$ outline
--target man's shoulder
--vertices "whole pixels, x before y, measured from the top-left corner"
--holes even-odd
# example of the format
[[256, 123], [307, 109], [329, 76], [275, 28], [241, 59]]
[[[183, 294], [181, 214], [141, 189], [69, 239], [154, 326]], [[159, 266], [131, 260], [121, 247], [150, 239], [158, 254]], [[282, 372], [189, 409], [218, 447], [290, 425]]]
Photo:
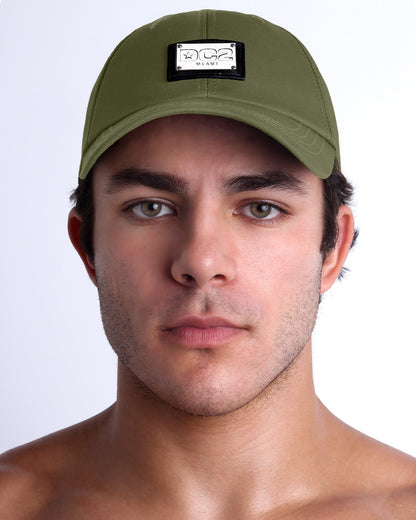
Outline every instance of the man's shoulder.
[[294, 515], [293, 519], [336, 520], [416, 520], [416, 459], [397, 450], [360, 434], [361, 439], [356, 443], [346, 443], [344, 447], [345, 451], [337, 460], [337, 470], [331, 467], [329, 472], [330, 478], [326, 489], [321, 489], [320, 495], [310, 501]]
[[299, 515], [294, 517], [296, 520], [313, 518], [315, 520], [405, 520], [416, 520], [416, 484], [408, 484], [410, 485], [388, 487], [384, 489], [374, 490], [360, 489], [362, 490], [348, 494], [341, 494], [328, 499], [309, 503], [305, 509]]
[[388, 447], [385, 451], [385, 461], [379, 464], [380, 478], [382, 482], [385, 482], [385, 489], [381, 494], [382, 499], [386, 505], [386, 509], [391, 512], [393, 518], [400, 520], [405, 520], [416, 519], [416, 459], [392, 448]]
[[[355, 441], [346, 445], [346, 458], [350, 460], [345, 463], [341, 469], [345, 474], [344, 481], [346, 493], [344, 495], [347, 504], [351, 505], [351, 511], [362, 511], [363, 519], [409, 520], [416, 519], [416, 459], [413, 457], [362, 434], [354, 435]], [[362, 518], [357, 514], [356, 518]]]
[[53, 495], [53, 480], [49, 475], [42, 456], [43, 449], [39, 446], [38, 441], [29, 444], [9, 451], [0, 456], [0, 518], [21, 519], [31, 518], [42, 511]]
[[92, 469], [89, 464], [92, 447], [96, 439], [93, 431], [97, 428], [98, 416], [8, 451], [0, 456], [0, 518], [22, 520], [35, 518], [43, 513], [53, 503], [62, 498], [62, 492], [66, 495], [82, 484], [85, 476], [85, 467]]
[[[392, 511], [393, 518], [397, 518], [399, 520], [409, 520], [416, 519], [416, 484], [413, 479], [413, 481], [407, 485], [402, 487], [394, 492], [390, 498], [390, 507]], [[415, 472], [416, 470], [416, 463], [415, 465]]]
[[[370, 482], [374, 482], [380, 487], [404, 489], [416, 487], [416, 458], [401, 451], [369, 437], [362, 435], [362, 442], [356, 444], [356, 453], [352, 457], [357, 468], [360, 473], [367, 476]], [[354, 444], [350, 447], [354, 448]]]
[[[374, 491], [370, 488], [367, 493], [368, 503], [372, 502], [375, 512], [379, 509], [384, 512], [386, 519], [403, 520], [409, 520], [416, 519], [416, 459], [403, 453], [389, 447], [384, 450], [385, 460], [374, 466], [376, 471], [380, 471], [377, 480], [379, 483], [379, 490], [375, 489]], [[384, 519], [382, 515], [379, 516]]]

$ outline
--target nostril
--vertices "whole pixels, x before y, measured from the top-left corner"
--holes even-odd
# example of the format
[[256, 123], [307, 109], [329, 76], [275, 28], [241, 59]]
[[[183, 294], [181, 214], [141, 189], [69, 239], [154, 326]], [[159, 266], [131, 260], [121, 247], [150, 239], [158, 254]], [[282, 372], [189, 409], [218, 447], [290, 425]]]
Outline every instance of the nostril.
[[195, 280], [191, 275], [187, 274], [183, 274], [183, 279], [185, 283], [191, 283], [195, 282]]
[[205, 251], [198, 247], [200, 245], [199, 241], [184, 246], [182, 251], [175, 253], [170, 266], [170, 274], [175, 281], [180, 284], [189, 288], [202, 287], [209, 283], [218, 285], [227, 283], [233, 279], [235, 275], [235, 269], [234, 260], [222, 252], [210, 247]]

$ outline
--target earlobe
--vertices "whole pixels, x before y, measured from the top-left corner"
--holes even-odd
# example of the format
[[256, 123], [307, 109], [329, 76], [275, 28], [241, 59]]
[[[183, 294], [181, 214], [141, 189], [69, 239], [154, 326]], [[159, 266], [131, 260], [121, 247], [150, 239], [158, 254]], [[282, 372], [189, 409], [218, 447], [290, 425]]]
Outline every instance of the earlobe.
[[94, 264], [92, 260], [85, 252], [82, 246], [80, 237], [80, 233], [82, 220], [81, 218], [74, 208], [70, 212], [68, 218], [68, 231], [71, 242], [81, 258], [89, 276], [93, 283], [96, 285], [96, 276]]
[[323, 263], [322, 269], [321, 286], [321, 295], [331, 287], [338, 277], [349, 253], [354, 236], [355, 229], [354, 226], [354, 218], [351, 209], [347, 206], [340, 206], [337, 219], [339, 231], [336, 245], [334, 249], [328, 253]]

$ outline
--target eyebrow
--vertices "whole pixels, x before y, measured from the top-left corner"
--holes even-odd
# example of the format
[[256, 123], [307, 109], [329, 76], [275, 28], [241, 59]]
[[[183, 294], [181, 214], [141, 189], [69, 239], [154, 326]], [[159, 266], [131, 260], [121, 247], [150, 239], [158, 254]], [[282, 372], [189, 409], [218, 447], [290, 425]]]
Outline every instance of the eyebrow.
[[104, 193], [107, 195], [112, 195], [117, 193], [126, 188], [133, 187], [139, 185], [153, 188], [178, 194], [184, 194], [186, 190], [188, 183], [179, 177], [168, 173], [150, 171], [134, 168], [128, 168], [117, 172], [109, 177], [105, 184]]
[[304, 182], [300, 179], [284, 172], [276, 170], [249, 175], [237, 176], [230, 179], [225, 185], [226, 192], [232, 194], [247, 191], [258, 190], [266, 188], [288, 191], [302, 196], [306, 196], [307, 190]]
[[[126, 168], [115, 173], [106, 180], [104, 191], [105, 195], [113, 195], [123, 190], [123, 189], [140, 185], [181, 195], [185, 194], [189, 183], [178, 176], [173, 174], [142, 169], [132, 168]], [[306, 197], [307, 191], [304, 181], [282, 171], [275, 170], [245, 175], [237, 175], [227, 180], [224, 185], [222, 191], [229, 195], [247, 191], [254, 191], [267, 188], [291, 192]]]

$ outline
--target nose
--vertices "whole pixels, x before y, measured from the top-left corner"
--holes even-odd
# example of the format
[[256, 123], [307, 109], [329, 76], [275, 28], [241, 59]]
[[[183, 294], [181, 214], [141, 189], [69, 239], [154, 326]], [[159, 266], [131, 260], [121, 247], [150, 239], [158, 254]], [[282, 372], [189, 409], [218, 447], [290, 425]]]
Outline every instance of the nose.
[[230, 282], [236, 277], [236, 255], [230, 235], [219, 222], [215, 222], [211, 219], [196, 219], [183, 229], [181, 235], [174, 246], [174, 253], [171, 268], [171, 274], [174, 280], [184, 286], [202, 288], [208, 285], [222, 285]]

